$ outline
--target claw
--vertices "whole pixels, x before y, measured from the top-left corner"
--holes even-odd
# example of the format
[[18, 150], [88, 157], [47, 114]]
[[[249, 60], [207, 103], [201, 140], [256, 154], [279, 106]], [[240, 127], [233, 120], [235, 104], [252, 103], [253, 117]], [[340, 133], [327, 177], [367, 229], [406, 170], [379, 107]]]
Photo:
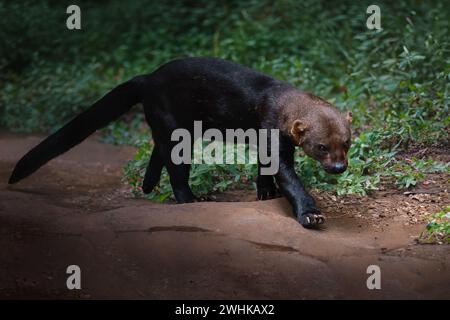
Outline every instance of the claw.
[[325, 222], [325, 218], [323, 215], [314, 213], [308, 213], [301, 216], [300, 222], [305, 228], [314, 227], [324, 223]]

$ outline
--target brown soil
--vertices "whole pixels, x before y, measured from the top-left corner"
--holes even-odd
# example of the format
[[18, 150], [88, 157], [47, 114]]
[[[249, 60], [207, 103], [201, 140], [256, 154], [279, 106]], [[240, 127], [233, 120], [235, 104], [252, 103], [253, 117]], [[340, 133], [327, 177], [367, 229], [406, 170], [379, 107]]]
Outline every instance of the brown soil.
[[[254, 192], [242, 191], [216, 195], [217, 200], [238, 202], [206, 202], [180, 205], [155, 203], [132, 198], [121, 182], [121, 168], [133, 154], [133, 148], [101, 144], [92, 138], [42, 168], [34, 175], [14, 186], [8, 186], [6, 182], [15, 163], [21, 155], [38, 142], [40, 137], [1, 132], [0, 140], [0, 298], [109, 298], [198, 299], [285, 298], [289, 299], [322, 298], [410, 298], [415, 299], [450, 298], [450, 245], [418, 245], [414, 240], [425, 227], [424, 217], [450, 203], [448, 175], [430, 175], [425, 183], [407, 192], [391, 190], [376, 193], [367, 197], [350, 196], [336, 197], [328, 193], [313, 193], [328, 219], [323, 230], [306, 230], [296, 222], [285, 198], [256, 202]], [[73, 264], [80, 265], [82, 272], [82, 289], [71, 291], [66, 288], [66, 267]], [[367, 290], [367, 266], [375, 264], [381, 267], [381, 290]]]

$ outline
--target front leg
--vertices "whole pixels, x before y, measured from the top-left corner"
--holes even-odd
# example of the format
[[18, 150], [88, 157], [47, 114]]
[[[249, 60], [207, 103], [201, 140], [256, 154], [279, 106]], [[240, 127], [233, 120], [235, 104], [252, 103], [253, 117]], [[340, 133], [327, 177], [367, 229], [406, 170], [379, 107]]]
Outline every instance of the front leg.
[[280, 151], [279, 158], [280, 160], [278, 173], [275, 176], [278, 185], [283, 195], [286, 197], [293, 207], [294, 214], [296, 215], [297, 219], [303, 226], [308, 228], [317, 226], [325, 221], [324, 217], [316, 206], [315, 202], [311, 195], [308, 194], [297, 175], [294, 168], [294, 153], [295, 147], [290, 143], [286, 141], [284, 142], [280, 141]]
[[279, 193], [274, 181], [274, 176], [270, 175], [262, 175], [261, 172], [261, 164], [258, 165], [257, 187], [257, 196], [258, 200], [265, 200], [272, 199], [278, 197], [279, 197]]

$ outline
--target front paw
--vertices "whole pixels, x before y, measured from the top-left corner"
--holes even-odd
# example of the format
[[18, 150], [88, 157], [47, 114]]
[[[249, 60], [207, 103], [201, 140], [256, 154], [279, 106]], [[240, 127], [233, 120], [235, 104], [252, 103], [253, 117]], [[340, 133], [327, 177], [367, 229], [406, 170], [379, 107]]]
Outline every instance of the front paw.
[[315, 228], [324, 223], [325, 221], [325, 217], [321, 214], [319, 210], [315, 208], [309, 210], [304, 213], [297, 215], [297, 219], [302, 226], [306, 228]]

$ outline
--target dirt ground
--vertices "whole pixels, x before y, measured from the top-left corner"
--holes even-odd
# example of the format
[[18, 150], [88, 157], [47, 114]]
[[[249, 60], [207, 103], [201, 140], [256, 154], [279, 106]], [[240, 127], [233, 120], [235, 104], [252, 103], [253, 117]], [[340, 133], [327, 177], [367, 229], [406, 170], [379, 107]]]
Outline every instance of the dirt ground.
[[[367, 197], [348, 196], [337, 198], [327, 193], [314, 193], [319, 205], [328, 218], [323, 230], [306, 230], [296, 222], [285, 199], [257, 202], [253, 193], [238, 191], [216, 196], [218, 200], [240, 200], [236, 202], [207, 202], [188, 204], [161, 204], [133, 198], [121, 182], [121, 168], [135, 153], [132, 147], [119, 147], [98, 143], [94, 137], [43, 167], [35, 174], [14, 186], [8, 186], [6, 182], [16, 161], [43, 137], [0, 132], [0, 298], [36, 298], [201, 299], [290, 299], [409, 298], [413, 299], [450, 298], [450, 245], [420, 245], [414, 240], [425, 227], [423, 217], [450, 203], [448, 175], [429, 176], [425, 183], [410, 191], [384, 190]], [[66, 287], [66, 267], [73, 264], [80, 266], [82, 289], [69, 291]], [[378, 265], [381, 269], [381, 290], [367, 290], [368, 265]]]

